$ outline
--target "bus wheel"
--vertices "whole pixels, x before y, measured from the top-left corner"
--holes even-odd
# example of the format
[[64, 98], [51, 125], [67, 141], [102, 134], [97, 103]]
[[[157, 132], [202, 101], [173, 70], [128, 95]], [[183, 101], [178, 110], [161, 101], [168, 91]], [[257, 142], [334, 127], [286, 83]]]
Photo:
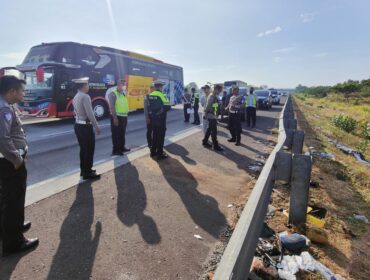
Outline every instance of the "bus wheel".
[[92, 105], [95, 116], [97, 120], [100, 120], [107, 116], [108, 112], [108, 110], [107, 106], [105, 102], [100, 100], [96, 100], [98, 101], [94, 101]]

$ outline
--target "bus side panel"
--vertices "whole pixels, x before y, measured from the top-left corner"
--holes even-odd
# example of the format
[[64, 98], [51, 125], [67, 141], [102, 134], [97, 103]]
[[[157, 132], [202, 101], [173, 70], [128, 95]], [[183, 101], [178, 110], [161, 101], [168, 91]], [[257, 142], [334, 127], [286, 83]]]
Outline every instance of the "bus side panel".
[[151, 83], [153, 82], [153, 78], [151, 77], [136, 76], [128, 75], [127, 78], [127, 92], [129, 107], [130, 110], [141, 109], [143, 109], [144, 105], [144, 96], [149, 93]]
[[183, 103], [182, 102], [182, 96], [184, 88], [183, 82], [181, 81], [174, 81], [174, 86], [173, 103], [174, 105]]

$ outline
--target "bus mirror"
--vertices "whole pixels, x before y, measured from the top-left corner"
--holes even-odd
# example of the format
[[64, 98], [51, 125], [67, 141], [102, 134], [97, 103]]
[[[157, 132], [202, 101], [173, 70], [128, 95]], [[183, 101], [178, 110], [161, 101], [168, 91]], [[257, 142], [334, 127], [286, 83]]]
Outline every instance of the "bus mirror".
[[44, 69], [42, 67], [38, 67], [36, 71], [37, 82], [44, 82]]

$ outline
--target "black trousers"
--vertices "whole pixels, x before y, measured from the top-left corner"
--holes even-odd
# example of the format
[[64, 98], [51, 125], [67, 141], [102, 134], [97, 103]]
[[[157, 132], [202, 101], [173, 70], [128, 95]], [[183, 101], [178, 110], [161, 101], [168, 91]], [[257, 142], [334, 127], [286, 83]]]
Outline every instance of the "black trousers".
[[151, 120], [149, 124], [147, 124], [147, 128], [146, 135], [148, 146], [151, 148], [153, 144], [153, 128]]
[[252, 121], [252, 126], [254, 127], [256, 123], [256, 108], [254, 107], [247, 107], [247, 125], [250, 126]]
[[125, 138], [127, 123], [127, 117], [117, 116], [118, 122], [119, 122], [118, 126], [114, 126], [113, 122], [113, 118], [111, 115], [111, 125], [112, 141], [113, 147], [112, 151], [113, 153], [118, 152], [123, 152], [123, 151], [125, 147]]
[[27, 171], [25, 164], [23, 164], [17, 171], [11, 162], [1, 157], [0, 162], [0, 225], [3, 241], [3, 249], [10, 249], [18, 245], [24, 238], [22, 231], [24, 220], [24, 210], [26, 189]]
[[241, 137], [242, 128], [241, 125], [241, 117], [239, 113], [229, 113], [229, 127], [232, 138], [233, 139], [235, 139], [237, 143], [240, 143]]
[[199, 112], [199, 105], [195, 105], [193, 109], [194, 109], [194, 123], [196, 124], [200, 124], [200, 120], [198, 110]]
[[153, 131], [153, 141], [151, 151], [152, 154], [160, 155], [163, 153], [163, 149], [165, 137], [166, 128], [166, 124], [162, 122], [158, 123], [153, 123], [152, 127]]
[[185, 122], [189, 122], [190, 116], [191, 115], [187, 113], [187, 109], [190, 109], [191, 108], [191, 104], [187, 103], [189, 104], [184, 104], [184, 110], [183, 108], [184, 112], [184, 118]]
[[82, 176], [90, 174], [92, 171], [93, 162], [95, 147], [95, 135], [93, 130], [93, 126], [90, 124], [82, 125], [84, 124], [75, 124], [74, 130], [77, 137], [80, 148], [80, 164], [81, 174]]
[[210, 136], [211, 136], [213, 145], [214, 147], [218, 146], [217, 135], [217, 120], [215, 119], [208, 119], [208, 127], [203, 140], [203, 143], [207, 143]]

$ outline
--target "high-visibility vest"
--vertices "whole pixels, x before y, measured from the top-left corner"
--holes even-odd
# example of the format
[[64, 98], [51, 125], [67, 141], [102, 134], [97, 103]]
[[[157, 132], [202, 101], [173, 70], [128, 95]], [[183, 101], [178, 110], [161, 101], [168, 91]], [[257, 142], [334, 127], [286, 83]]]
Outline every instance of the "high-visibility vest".
[[129, 109], [127, 97], [122, 93], [119, 93], [117, 89], [116, 89], [112, 91], [115, 94], [116, 98], [115, 107], [116, 115], [119, 116], [127, 117], [128, 115]]
[[196, 102], [198, 106], [199, 103], [200, 95], [198, 92], [197, 92], [196, 91], [192, 97], [192, 101], [191, 99], [192, 103], [192, 107], [193, 105], [194, 107]]
[[[253, 93], [252, 95], [252, 104], [255, 108], [256, 107], [257, 101], [256, 102], [256, 97]], [[247, 99], [247, 106], [250, 106], [249, 103], [250, 94], [249, 96], [248, 94]]]
[[217, 116], [219, 104], [217, 96], [216, 97], [216, 98], [212, 105], [213, 111], [215, 116]]
[[[151, 112], [154, 114], [161, 113], [159, 112], [167, 112], [170, 107], [170, 103], [167, 98], [162, 92], [158, 91], [155, 91], [150, 94], [149, 95], [148, 99], [150, 107]], [[163, 111], [162, 110], [162, 109], [166, 109]]]

